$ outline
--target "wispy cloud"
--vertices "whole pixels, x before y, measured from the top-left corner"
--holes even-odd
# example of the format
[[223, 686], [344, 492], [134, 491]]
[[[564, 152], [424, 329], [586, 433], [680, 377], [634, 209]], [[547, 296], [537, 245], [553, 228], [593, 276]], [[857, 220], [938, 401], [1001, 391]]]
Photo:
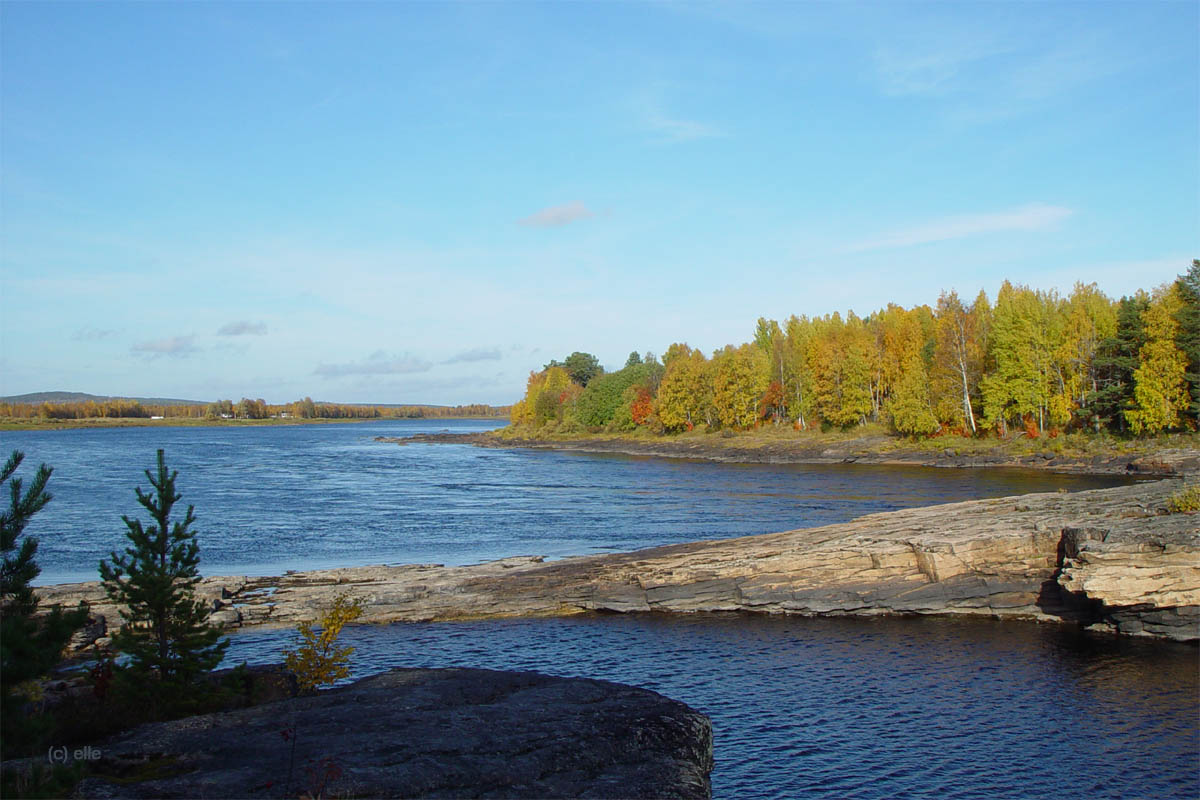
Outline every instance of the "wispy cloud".
[[473, 348], [473, 349], [461, 352], [442, 362], [446, 364], [469, 362], [476, 362], [494, 360], [499, 360], [503, 357], [499, 348]]
[[518, 224], [533, 227], [560, 227], [581, 220], [597, 216], [581, 202], [573, 202], [563, 205], [548, 207], [522, 219], [518, 220]]
[[921, 43], [912, 43], [905, 47], [890, 44], [877, 49], [874, 54], [876, 73], [885, 94], [896, 96], [944, 94], [956, 90], [976, 63], [1011, 52], [1012, 47], [977, 37], [956, 36], [946, 40], [942, 39]]
[[96, 341], [108, 338], [120, 332], [118, 329], [101, 329], [90, 327], [87, 327], [76, 330], [72, 335], [72, 340], [77, 341]]
[[161, 356], [174, 357], [186, 357], [200, 350], [194, 344], [195, 335], [180, 335], [156, 340], [151, 340], [135, 344], [131, 348], [132, 354], [150, 358], [156, 358]]
[[314, 371], [314, 374], [329, 378], [357, 375], [379, 375], [404, 374], [426, 372], [432, 367], [431, 363], [410, 354], [389, 354], [383, 351], [377, 351], [361, 361], [336, 364], [319, 364]]
[[234, 321], [222, 326], [215, 335], [222, 336], [244, 336], [249, 335], [262, 336], [267, 334], [267, 325], [263, 322], [256, 323], [248, 321]]
[[655, 134], [659, 139], [669, 142], [683, 142], [711, 138], [720, 138], [726, 135], [720, 128], [704, 122], [680, 118], [669, 115], [659, 108], [652, 108], [646, 115], [644, 123], [647, 130]]
[[845, 252], [859, 252], [869, 250], [906, 247], [1005, 231], [1036, 231], [1052, 229], [1074, 212], [1069, 208], [1044, 204], [1031, 204], [1012, 210], [988, 213], [950, 216], [907, 228], [897, 230], [848, 246]]

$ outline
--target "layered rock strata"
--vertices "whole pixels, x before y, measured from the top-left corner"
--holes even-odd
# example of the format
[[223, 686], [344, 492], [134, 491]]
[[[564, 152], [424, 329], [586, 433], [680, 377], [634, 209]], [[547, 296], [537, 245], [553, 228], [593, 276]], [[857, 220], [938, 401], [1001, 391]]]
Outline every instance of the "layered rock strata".
[[[1072, 622], [1126, 633], [1184, 640], [1200, 640], [1200, 514], [1167, 514], [1167, 498], [1184, 485], [1180, 479], [1074, 493], [1047, 493], [965, 502], [867, 515], [847, 523], [759, 536], [673, 545], [633, 552], [574, 558], [546, 563], [539, 557], [517, 557], [462, 568], [436, 565], [381, 566], [314, 571], [267, 578], [208, 578], [200, 587], [229, 625], [289, 625], [312, 618], [337, 595], [346, 592], [365, 601], [364, 623], [569, 614], [585, 611], [743, 611], [816, 615], [955, 614]], [[71, 604], [85, 598], [99, 615], [117, 619], [96, 583], [42, 588], [43, 601]]]
[[76, 796], [121, 798], [436, 797], [554, 798], [558, 797], [702, 799], [710, 797], [709, 776], [713, 766], [711, 725], [706, 717], [683, 704], [644, 689], [596, 680], [471, 669], [396, 669], [311, 697], [294, 698], [245, 709], [143, 726], [94, 747], [100, 758], [89, 765], [93, 774], [76, 789]]

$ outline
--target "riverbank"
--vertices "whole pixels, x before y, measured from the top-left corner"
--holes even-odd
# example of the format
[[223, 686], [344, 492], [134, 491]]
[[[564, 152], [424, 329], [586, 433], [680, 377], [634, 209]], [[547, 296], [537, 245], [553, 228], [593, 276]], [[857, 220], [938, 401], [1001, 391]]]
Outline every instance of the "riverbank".
[[[204, 579], [198, 591], [216, 609], [215, 618], [233, 628], [262, 625], [287, 626], [313, 619], [337, 594], [348, 593], [364, 601], [363, 623], [567, 615], [591, 611], [746, 612], [811, 615], [949, 614], [1066, 623], [1103, 631], [1186, 641], [1200, 640], [1200, 515], [1169, 512], [1169, 499], [1196, 480], [1194, 476], [1076, 493], [1040, 493], [871, 514], [846, 523], [773, 534], [663, 546], [645, 550], [546, 562], [541, 556], [521, 556], [464, 567], [423, 564], [291, 572], [274, 577], [216, 577]], [[97, 582], [41, 587], [38, 592], [44, 603], [90, 602], [97, 622], [77, 644], [104, 638], [106, 623], [120, 619]], [[1191, 464], [1198, 454], [1193, 451], [1178, 463]]]
[[949, 468], [1016, 467], [1084, 474], [1132, 474], [1165, 477], [1200, 471], [1200, 442], [1195, 434], [1168, 435], [1146, 440], [1125, 440], [1078, 434], [1056, 438], [999, 440], [950, 437], [916, 441], [885, 434], [851, 435], [767, 430], [746, 432], [694, 433], [669, 436], [594, 434], [535, 437], [516, 434], [507, 430], [478, 433], [433, 433], [404, 437], [377, 437], [376, 441], [398, 444], [425, 443], [469, 444], [487, 448], [522, 448], [676, 458], [739, 463], [780, 463], [813, 464], [850, 463], [944, 467]]
[[258, 419], [220, 419], [177, 417], [167, 417], [159, 419], [145, 418], [98, 418], [57, 420], [53, 419], [0, 418], [0, 431], [38, 431], [80, 429], [144, 427], [249, 427], [378, 422], [393, 419], [397, 421], [418, 419], [430, 421], [471, 420], [488, 420], [503, 421], [503, 418], [480, 416], [463, 416], [459, 417], [331, 418], [301, 418], [297, 417]]

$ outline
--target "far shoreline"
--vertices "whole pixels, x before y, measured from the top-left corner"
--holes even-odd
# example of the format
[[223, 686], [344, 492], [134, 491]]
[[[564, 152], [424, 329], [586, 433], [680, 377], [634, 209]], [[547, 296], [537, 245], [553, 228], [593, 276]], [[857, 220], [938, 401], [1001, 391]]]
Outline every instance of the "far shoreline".
[[361, 418], [302, 418], [296, 417], [260, 419], [220, 419], [177, 417], [167, 417], [160, 419], [130, 417], [126, 418], [97, 418], [61, 420], [5, 418], [0, 420], [0, 432], [19, 431], [44, 431], [86, 429], [106, 429], [140, 427], [256, 427], [337, 424], [352, 424], [378, 422], [419, 421], [432, 423], [462, 420], [506, 422], [508, 418], [481, 416], [456, 416], [452, 417], [383, 417]]
[[851, 438], [753, 431], [729, 435], [711, 434], [647, 437], [613, 434], [581, 434], [566, 436], [524, 436], [505, 431], [461, 433], [445, 432], [416, 434], [409, 437], [376, 436], [376, 441], [397, 444], [464, 444], [493, 449], [534, 449], [601, 454], [690, 459], [725, 463], [766, 464], [857, 464], [951, 468], [1006, 468], [1042, 470], [1060, 473], [1155, 478], [1172, 477], [1200, 470], [1200, 452], [1195, 434], [1111, 443], [1084, 440], [1085, 446], [1059, 439], [1003, 441], [945, 437], [915, 442], [887, 435], [865, 435]]

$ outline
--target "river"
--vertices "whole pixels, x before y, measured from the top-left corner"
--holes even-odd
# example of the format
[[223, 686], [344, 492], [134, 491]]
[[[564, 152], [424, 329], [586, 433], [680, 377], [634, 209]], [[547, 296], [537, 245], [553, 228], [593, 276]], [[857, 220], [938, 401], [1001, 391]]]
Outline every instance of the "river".
[[[1200, 694], [1196, 647], [1089, 635], [1062, 626], [974, 620], [773, 618], [738, 615], [667, 616], [650, 614], [353, 628], [343, 635], [355, 652], [355, 676], [395, 666], [472, 666], [591, 676], [644, 686], [691, 704], [713, 719], [717, 760], [714, 797], [1193, 798], [1200, 796]], [[41, 583], [95, 579], [98, 560], [124, 544], [121, 514], [145, 517], [133, 495], [160, 446], [179, 475], [183, 502], [195, 504], [205, 574], [265, 574], [338, 565], [421, 562], [463, 564], [522, 553], [556, 557], [768, 532], [842, 521], [870, 512], [981, 497], [1102, 487], [1126, 482], [1120, 477], [1071, 476], [1011, 469], [963, 470], [854, 465], [746, 465], [541, 451], [475, 449], [464, 445], [382, 444], [373, 438], [443, 430], [478, 431], [495, 426], [483, 421], [392, 421], [345, 425], [182, 427], [0, 432], [0, 450], [23, 449], [27, 477], [41, 461], [53, 466], [52, 501], [27, 529], [40, 539]], [[290, 632], [251, 630], [234, 636], [228, 662], [277, 662]]]

